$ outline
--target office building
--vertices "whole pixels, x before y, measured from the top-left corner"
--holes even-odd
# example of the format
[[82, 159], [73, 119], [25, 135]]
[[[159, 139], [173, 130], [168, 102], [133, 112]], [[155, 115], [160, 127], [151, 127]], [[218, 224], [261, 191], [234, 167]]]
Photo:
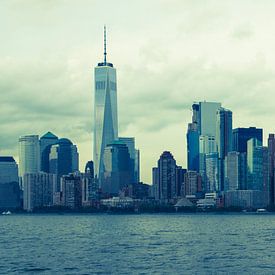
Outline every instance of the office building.
[[186, 196], [195, 195], [195, 196], [202, 192], [202, 183], [200, 174], [195, 171], [187, 171], [184, 176], [184, 194], [182, 195]]
[[239, 128], [233, 129], [233, 151], [235, 151], [243, 153], [247, 153], [247, 141], [252, 138], [256, 138], [258, 140], [262, 143], [263, 143], [263, 130], [259, 128], [251, 127], [247, 128]]
[[216, 192], [220, 190], [219, 181], [219, 162], [218, 153], [216, 152], [212, 153], [205, 154], [205, 161], [206, 181], [206, 187], [205, 192]]
[[112, 63], [108, 63], [106, 57], [107, 56], [106, 49], [106, 29], [104, 29], [104, 62], [100, 63], [95, 67], [94, 76], [95, 81], [94, 108], [94, 156], [95, 174], [99, 179], [101, 185], [101, 177], [104, 173], [104, 151], [106, 146], [111, 143], [118, 138], [118, 127], [117, 104], [117, 92], [116, 69], [114, 68]]
[[216, 146], [215, 137], [213, 136], [205, 136], [201, 135], [199, 139], [199, 172], [201, 176], [202, 183], [203, 189], [204, 192], [208, 192], [207, 180], [206, 169], [206, 155], [208, 154], [215, 153], [216, 151]]
[[173, 156], [169, 151], [164, 151], [160, 157], [158, 161], [158, 167], [153, 169], [153, 184], [156, 191], [156, 199], [166, 202], [178, 196], [177, 177], [177, 171], [176, 173], [177, 168], [176, 161]]
[[267, 205], [265, 194], [263, 191], [255, 190], [230, 190], [225, 192], [225, 207], [235, 207], [245, 209], [256, 209], [266, 207]]
[[61, 204], [66, 207], [73, 209], [78, 209], [82, 207], [82, 178], [80, 173], [72, 173], [68, 175], [63, 175], [61, 178]]
[[126, 145], [128, 149], [130, 156], [130, 161], [131, 177], [130, 182], [133, 183], [137, 183], [139, 179], [139, 150], [135, 149], [135, 138], [131, 137], [119, 137], [119, 139], [118, 140]]
[[58, 137], [52, 133], [50, 132], [45, 133], [40, 139], [40, 147], [41, 165], [40, 170], [43, 172], [49, 173], [49, 158], [51, 147], [51, 145], [53, 145], [57, 143], [58, 141]]
[[242, 153], [234, 151], [230, 152], [229, 152], [225, 158], [225, 186], [224, 191], [233, 190], [243, 190], [247, 188], [246, 183], [246, 153]]
[[106, 196], [114, 196], [119, 194], [119, 191], [131, 183], [131, 169], [130, 156], [127, 145], [121, 142], [117, 141], [107, 145], [104, 151], [104, 171], [102, 178], [101, 184], [102, 192], [106, 194]]
[[199, 172], [199, 135], [198, 124], [196, 123], [190, 123], [188, 124], [187, 139], [187, 164], [188, 170], [196, 171]]
[[275, 135], [273, 134], [269, 134], [268, 141], [268, 160], [269, 182], [269, 201], [271, 205], [275, 205], [275, 179], [274, 175], [275, 171]]
[[21, 136], [19, 139], [19, 171], [20, 181], [22, 180], [25, 173], [36, 173], [40, 171], [40, 153], [39, 136], [37, 135], [30, 135], [26, 136]]
[[28, 173], [24, 174], [24, 201], [23, 206], [25, 210], [29, 211], [33, 211], [35, 208], [48, 207], [53, 205], [53, 197], [54, 187], [56, 184], [56, 179], [57, 181], [56, 175], [42, 172], [37, 173]]
[[60, 180], [61, 176], [69, 174], [73, 172], [78, 171], [78, 155], [76, 146], [68, 139], [64, 138], [60, 138], [57, 143], [51, 146], [49, 157], [49, 169], [50, 173], [58, 175], [57, 176], [57, 190], [55, 191], [60, 191]]
[[251, 138], [247, 143], [247, 186], [248, 190], [257, 190], [264, 191], [266, 196], [266, 200], [269, 201], [268, 194], [269, 194], [268, 165], [268, 148], [260, 145], [262, 143], [255, 138]]
[[19, 185], [18, 170], [18, 166], [15, 161], [13, 157], [5, 156], [1, 156], [0, 159], [0, 209], [6, 210], [7, 209], [17, 208], [20, 207], [20, 190]]

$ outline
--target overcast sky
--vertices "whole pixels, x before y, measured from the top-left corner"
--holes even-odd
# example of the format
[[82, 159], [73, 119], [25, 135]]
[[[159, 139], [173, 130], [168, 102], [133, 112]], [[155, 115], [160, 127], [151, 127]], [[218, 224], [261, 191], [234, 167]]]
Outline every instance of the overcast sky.
[[234, 127], [244, 127], [255, 126], [264, 128], [265, 139], [270, 132], [275, 132], [275, 1], [231, 0], [189, 0], [55, 0], [0, 0], [0, 32], [1, 36], [0, 51], [0, 154], [17, 156], [18, 136], [30, 134], [43, 134], [49, 130], [60, 137], [70, 138], [79, 147], [81, 168], [92, 158], [93, 98], [93, 70], [97, 63], [103, 60], [103, 25], [107, 24], [108, 40], [108, 61], [112, 62], [117, 69], [119, 122], [119, 136], [135, 136], [137, 147], [141, 150], [141, 180], [151, 183], [151, 171], [163, 150], [170, 150], [179, 164], [186, 167], [186, 136], [187, 124], [191, 119], [191, 106], [193, 102], [205, 100], [222, 102], [223, 106], [232, 110]]

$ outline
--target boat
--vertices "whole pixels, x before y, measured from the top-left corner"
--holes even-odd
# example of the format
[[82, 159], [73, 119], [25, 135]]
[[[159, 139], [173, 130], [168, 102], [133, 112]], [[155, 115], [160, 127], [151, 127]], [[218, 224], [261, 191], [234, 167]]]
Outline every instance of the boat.
[[10, 215], [13, 214], [9, 211], [4, 212], [6, 211], [2, 212], [2, 215]]
[[256, 213], [268, 213], [268, 211], [267, 210], [263, 208], [260, 208], [256, 210]]

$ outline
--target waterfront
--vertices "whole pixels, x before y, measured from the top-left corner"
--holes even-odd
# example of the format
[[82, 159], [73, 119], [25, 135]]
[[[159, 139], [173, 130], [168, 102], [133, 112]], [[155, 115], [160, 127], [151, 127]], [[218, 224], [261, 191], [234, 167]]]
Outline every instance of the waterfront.
[[239, 214], [175, 214], [109, 215], [105, 214], [91, 215], [80, 214], [54, 215], [43, 214], [45, 215], [22, 215], [0, 216], [0, 274], [36, 273], [49, 274], [149, 274], [235, 274], [239, 273], [272, 274], [275, 269], [275, 249], [274, 245], [275, 237], [275, 215]]

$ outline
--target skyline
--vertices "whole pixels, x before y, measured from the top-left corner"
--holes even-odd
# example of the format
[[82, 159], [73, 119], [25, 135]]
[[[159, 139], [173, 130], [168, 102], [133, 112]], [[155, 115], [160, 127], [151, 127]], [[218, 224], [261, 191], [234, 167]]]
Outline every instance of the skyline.
[[[222, 102], [223, 106], [233, 111], [233, 128], [256, 126], [264, 129], [264, 144], [266, 145], [267, 135], [275, 130], [271, 123], [275, 120], [274, 105], [271, 100], [274, 88], [275, 54], [273, 50], [275, 42], [271, 35], [275, 30], [272, 15], [272, 9], [275, 5], [270, 1], [260, 4], [255, 2], [245, 7], [246, 0], [239, 4], [235, 0], [228, 4], [210, 0], [206, 6], [200, 1], [194, 4], [189, 1], [173, 1], [173, 5], [169, 5], [168, 1], [150, 1], [149, 8], [159, 3], [156, 9], [152, 9], [153, 15], [143, 15], [143, 21], [139, 17], [145, 6], [145, 1], [133, 4], [134, 8], [127, 13], [132, 15], [132, 20], [126, 24], [125, 20], [119, 16], [108, 16], [114, 4], [110, 2], [106, 3], [83, 1], [78, 5], [72, 1], [59, 1], [29, 1], [27, 5], [16, 1], [2, 1], [1, 6], [1, 30], [7, 43], [0, 46], [1, 57], [0, 61], [1, 117], [0, 131], [2, 132], [0, 146], [1, 155], [14, 155], [18, 161], [17, 143], [19, 136], [30, 134], [43, 134], [50, 130], [57, 135], [70, 138], [79, 148], [82, 171], [86, 162], [92, 158], [93, 84], [93, 70], [97, 63], [103, 59], [103, 46], [102, 27], [106, 23], [108, 30], [108, 59], [116, 65], [118, 81], [118, 97], [119, 129], [121, 136], [134, 136], [138, 147], [141, 151], [141, 180], [151, 183], [151, 169], [164, 150], [170, 150], [177, 160], [178, 164], [186, 167], [186, 139], [187, 125], [191, 116], [190, 108], [193, 101], [209, 101]], [[117, 1], [119, 15], [125, 12], [123, 5], [124, 1]], [[99, 20], [97, 15], [109, 5], [109, 10]], [[75, 9], [75, 16], [71, 21], [61, 16], [70, 15]], [[233, 16], [229, 13], [238, 10], [238, 14]], [[172, 10], [171, 15], [165, 13], [167, 9]], [[13, 22], [7, 18], [13, 14]], [[245, 100], [245, 107], [239, 104]], [[264, 11], [262, 16], [257, 10]], [[266, 97], [261, 97], [264, 91]], [[94, 17], [89, 14], [92, 10]], [[236, 15], [242, 15], [241, 19]]]

